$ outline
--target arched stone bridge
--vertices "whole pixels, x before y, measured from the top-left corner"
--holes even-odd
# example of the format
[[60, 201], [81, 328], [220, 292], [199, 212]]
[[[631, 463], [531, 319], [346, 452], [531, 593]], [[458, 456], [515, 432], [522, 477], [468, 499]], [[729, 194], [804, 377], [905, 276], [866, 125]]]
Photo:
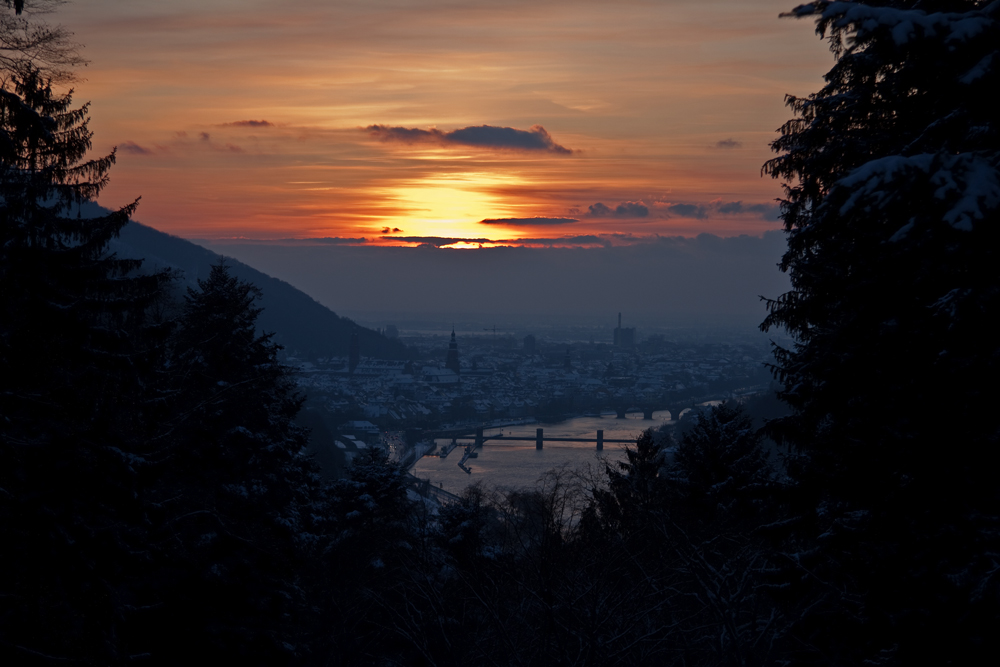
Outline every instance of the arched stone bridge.
[[676, 421], [685, 409], [693, 408], [701, 403], [713, 400], [724, 400], [727, 396], [714, 394], [697, 397], [693, 397], [676, 400], [665, 400], [652, 403], [630, 399], [625, 399], [629, 402], [615, 404], [614, 408], [617, 418], [624, 419], [627, 413], [634, 412], [643, 412], [643, 420], [652, 420], [654, 412], [663, 411], [669, 411], [672, 420]]

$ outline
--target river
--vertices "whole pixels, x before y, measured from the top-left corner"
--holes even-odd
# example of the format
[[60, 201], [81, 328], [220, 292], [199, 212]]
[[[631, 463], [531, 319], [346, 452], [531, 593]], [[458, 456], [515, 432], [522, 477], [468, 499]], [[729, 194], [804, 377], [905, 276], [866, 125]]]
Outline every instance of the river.
[[[416, 463], [412, 471], [415, 476], [449, 492], [457, 494], [470, 484], [480, 481], [492, 486], [515, 487], [534, 487], [539, 478], [547, 471], [565, 466], [569, 471], [602, 465], [601, 460], [615, 461], [622, 459], [624, 443], [605, 443], [603, 452], [597, 453], [595, 443], [545, 442], [542, 451], [536, 450], [534, 442], [519, 441], [487, 440], [476, 458], [469, 459], [466, 464], [471, 470], [471, 475], [458, 467], [464, 448], [460, 446], [443, 459], [437, 456], [426, 456]], [[603, 429], [605, 439], [628, 439], [634, 441], [644, 429], [657, 427], [669, 422], [670, 412], [654, 412], [652, 420], [642, 420], [642, 413], [628, 413], [625, 419], [618, 419], [613, 415], [598, 417], [579, 417], [553, 424], [530, 424], [485, 430], [484, 435], [494, 435], [502, 431], [505, 436], [535, 437], [536, 428], [544, 428], [544, 437], [577, 437], [595, 439], [597, 429]], [[447, 444], [450, 440], [437, 440], [439, 446]]]

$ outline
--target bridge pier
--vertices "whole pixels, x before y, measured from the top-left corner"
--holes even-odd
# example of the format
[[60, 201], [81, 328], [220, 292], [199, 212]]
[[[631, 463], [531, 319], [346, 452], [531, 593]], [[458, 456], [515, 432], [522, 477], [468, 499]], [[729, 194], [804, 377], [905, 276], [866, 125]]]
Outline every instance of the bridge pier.
[[482, 448], [484, 443], [484, 439], [483, 432], [484, 430], [482, 426], [476, 428], [475, 443], [474, 448]]
[[627, 407], [623, 407], [621, 408], [616, 408], [616, 415], [618, 419], [625, 419], [626, 415]]
[[543, 428], [536, 428], [536, 450], [543, 450]]
[[596, 445], [596, 451], [603, 451], [604, 430], [597, 430]]
[[653, 420], [653, 415], [654, 409], [650, 408], [643, 408], [643, 420]]

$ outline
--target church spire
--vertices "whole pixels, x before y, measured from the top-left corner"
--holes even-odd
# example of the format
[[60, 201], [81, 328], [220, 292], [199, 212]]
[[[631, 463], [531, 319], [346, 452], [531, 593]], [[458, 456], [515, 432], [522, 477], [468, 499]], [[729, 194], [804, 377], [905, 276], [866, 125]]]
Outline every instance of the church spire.
[[446, 368], [453, 371], [456, 375], [460, 375], [460, 366], [458, 353], [458, 349], [454, 325], [453, 327], [445, 364]]

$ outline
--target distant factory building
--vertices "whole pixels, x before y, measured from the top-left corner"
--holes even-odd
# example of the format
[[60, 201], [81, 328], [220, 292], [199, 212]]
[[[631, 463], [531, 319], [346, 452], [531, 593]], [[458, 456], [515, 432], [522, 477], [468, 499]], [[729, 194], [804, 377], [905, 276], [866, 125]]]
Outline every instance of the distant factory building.
[[622, 328], [621, 323], [622, 317], [620, 312], [618, 315], [618, 326], [614, 331], [614, 347], [624, 349], [629, 349], [634, 348], [635, 344], [636, 332], [636, 328]]
[[529, 355], [534, 355], [536, 351], [536, 340], [535, 336], [529, 334], [523, 338], [523, 348], [525, 353]]
[[454, 326], [453, 329], [446, 359], [445, 367], [455, 373], [456, 376], [460, 374], [460, 366], [456, 336]]

